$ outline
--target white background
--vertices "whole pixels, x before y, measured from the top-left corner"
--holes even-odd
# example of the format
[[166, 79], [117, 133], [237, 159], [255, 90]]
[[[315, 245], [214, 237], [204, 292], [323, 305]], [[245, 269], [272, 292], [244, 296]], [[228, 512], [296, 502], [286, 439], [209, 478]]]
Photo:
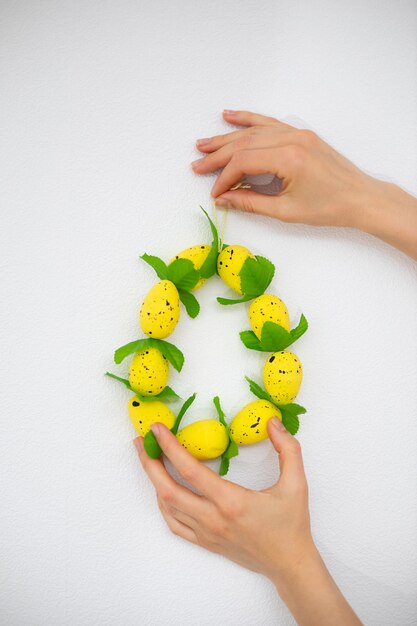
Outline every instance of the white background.
[[[102, 375], [108, 369], [124, 374], [128, 365], [112, 366], [112, 350], [138, 336], [137, 312], [142, 298], [154, 280], [153, 272], [137, 259], [145, 251], [169, 258], [183, 248], [210, 239], [199, 204], [209, 207], [214, 176], [196, 177], [188, 165], [196, 157], [195, 138], [230, 130], [220, 117], [222, 108], [244, 108], [279, 117], [298, 116], [361, 167], [417, 193], [417, 5], [412, 1], [248, 1], [244, 2], [20, 1], [3, 0], [0, 6], [2, 145], [1, 206], [1, 451], [2, 467], [0, 624], [10, 626], [131, 626], [286, 625], [294, 622], [268, 580], [169, 534], [157, 508], [153, 490], [137, 461], [126, 411], [128, 391]], [[310, 331], [295, 348], [304, 365], [305, 379], [298, 400], [308, 408], [299, 433], [309, 480], [314, 534], [330, 570], [366, 625], [381, 626], [417, 624], [417, 457], [416, 264], [381, 242], [354, 231], [293, 226], [234, 212], [229, 214], [226, 238], [272, 258], [278, 270], [272, 287], [287, 303], [294, 321], [302, 310], [310, 321]], [[242, 377], [245, 373], [259, 379], [263, 357], [245, 351], [236, 334], [248, 326], [245, 306], [221, 309], [214, 296], [229, 293], [217, 278], [199, 292], [203, 312], [194, 322], [183, 317], [172, 339], [186, 354], [186, 367], [169, 381], [184, 397], [196, 389], [199, 395], [189, 419], [211, 415], [211, 397], [218, 393], [230, 419], [251, 397]], [[267, 441], [246, 450], [233, 463], [229, 478], [246, 486], [265, 487], [277, 478], [277, 458]]]

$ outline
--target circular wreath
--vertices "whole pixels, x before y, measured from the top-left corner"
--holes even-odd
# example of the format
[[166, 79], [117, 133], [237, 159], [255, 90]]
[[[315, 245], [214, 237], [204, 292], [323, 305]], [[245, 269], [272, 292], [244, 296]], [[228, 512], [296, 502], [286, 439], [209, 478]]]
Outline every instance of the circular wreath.
[[[299, 427], [299, 415], [306, 412], [305, 408], [293, 402], [300, 388], [303, 374], [300, 360], [294, 353], [287, 350], [309, 327], [305, 316], [301, 315], [298, 325], [291, 330], [287, 306], [278, 296], [265, 292], [272, 280], [275, 272], [274, 264], [264, 257], [255, 255], [244, 246], [224, 244], [216, 227], [205, 210], [201, 207], [208, 220], [213, 238], [213, 243], [196, 245], [182, 251], [167, 264], [161, 258], [144, 253], [141, 258], [153, 268], [160, 280], [150, 289], [141, 306], [139, 316], [140, 326], [146, 337], [130, 342], [115, 351], [114, 360], [117, 365], [133, 353], [127, 380], [109, 372], [105, 374], [123, 383], [134, 395], [128, 400], [128, 414], [135, 429], [144, 439], [144, 447], [150, 457], [158, 459], [162, 451], [150, 427], [153, 422], [163, 422], [191, 454], [200, 461], [221, 457], [219, 475], [225, 475], [229, 468], [230, 459], [238, 454], [238, 446], [256, 443], [268, 437], [267, 422], [272, 416], [277, 416], [291, 434], [295, 434]], [[176, 346], [164, 340], [174, 331], [180, 317], [180, 301], [191, 318], [198, 316], [200, 306], [193, 293], [216, 273], [240, 297], [233, 299], [218, 297], [217, 301], [222, 305], [232, 305], [251, 301], [248, 312], [251, 329], [240, 332], [241, 341], [249, 349], [269, 353], [263, 368], [264, 387], [246, 376], [250, 391], [258, 398], [242, 408], [228, 425], [218, 395], [213, 399], [218, 419], [207, 419], [196, 421], [179, 430], [181, 419], [196, 397], [195, 393], [186, 400], [177, 415], [166, 405], [180, 397], [167, 385], [170, 365], [180, 372], [184, 362], [184, 355]]]

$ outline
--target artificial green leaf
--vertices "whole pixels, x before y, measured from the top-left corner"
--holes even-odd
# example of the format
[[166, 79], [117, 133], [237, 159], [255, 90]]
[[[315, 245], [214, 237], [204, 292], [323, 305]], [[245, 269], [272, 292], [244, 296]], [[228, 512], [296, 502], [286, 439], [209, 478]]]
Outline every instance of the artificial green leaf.
[[264, 292], [271, 282], [275, 272], [275, 267], [271, 261], [261, 256], [257, 256], [254, 258], [248, 257], [243, 264], [239, 274], [241, 281], [241, 288], [244, 295], [251, 295], [254, 297], [260, 296]]
[[260, 342], [262, 351], [273, 352], [283, 350], [292, 343], [292, 339], [290, 333], [280, 325], [273, 322], [268, 321], [263, 324], [261, 334], [261, 338]]
[[140, 258], [150, 265], [155, 271], [158, 276], [161, 280], [167, 279], [167, 275], [168, 269], [164, 261], [157, 256], [149, 255], [145, 252]]
[[225, 451], [221, 456], [221, 461], [219, 469], [219, 475], [223, 476], [227, 474], [229, 467], [231, 458], [238, 455], [239, 451], [236, 442], [232, 438], [230, 432], [230, 428], [226, 421], [224, 412], [221, 408], [220, 401], [218, 396], [212, 399], [215, 406], [218, 414], [219, 420], [225, 427], [229, 438], [229, 442], [228, 446]]
[[213, 239], [209, 253], [202, 265], [199, 271], [201, 278], [209, 278], [215, 274], [217, 270], [217, 259], [219, 251], [219, 239], [218, 232], [213, 222], [204, 208], [200, 206], [200, 207], [208, 219], [212, 234]]
[[200, 306], [197, 300], [194, 295], [187, 291], [180, 289], [178, 290], [180, 299], [184, 306], [188, 314], [191, 318], [195, 318], [198, 314], [200, 310]]
[[299, 420], [298, 415], [306, 413], [306, 409], [298, 404], [289, 404], [287, 405], [278, 405], [282, 415], [282, 422], [286, 429], [293, 435], [297, 434], [299, 427]]
[[117, 380], [123, 384], [131, 391], [143, 402], [150, 402], [158, 400], [163, 400], [167, 402], [173, 401], [179, 398], [179, 397], [171, 387], [167, 386], [157, 395], [143, 396], [131, 386], [129, 380], [120, 377], [116, 375], [106, 371], [105, 375]]
[[165, 386], [163, 390], [157, 395], [153, 396], [149, 396], [145, 398], [145, 401], [150, 401], [154, 399], [161, 400], [168, 402], [174, 401], [180, 399], [180, 396], [169, 386]]
[[280, 325], [269, 321], [265, 322], [262, 328], [260, 341], [252, 331], [241, 331], [240, 336], [242, 341], [247, 348], [267, 352], [274, 352], [284, 350], [293, 343], [306, 332], [308, 325], [306, 318], [302, 314], [298, 326], [289, 332]]
[[213, 402], [217, 411], [219, 420], [228, 430], [228, 425], [225, 418], [225, 415], [222, 409], [221, 410], [220, 400], [218, 396], [217, 396], [213, 398]]
[[217, 300], [220, 304], [225, 305], [232, 305], [246, 302], [252, 300], [252, 299], [257, 296], [251, 295], [247, 295], [237, 299], [229, 299], [221, 297], [217, 297]]
[[308, 322], [304, 315], [302, 314], [301, 314], [299, 322], [296, 328], [292, 329], [290, 333], [292, 339], [292, 343], [296, 341], [299, 338], [307, 331], [308, 327]]
[[249, 349], [258, 350], [262, 350], [261, 344], [259, 340], [253, 331], [252, 331], [246, 330], [248, 331], [243, 331], [239, 333], [242, 341], [245, 346]]
[[196, 285], [200, 277], [199, 273], [195, 268], [191, 260], [188, 259], [178, 258], [168, 265], [167, 272], [167, 278], [173, 282], [178, 289], [188, 291]]
[[171, 429], [171, 432], [175, 435], [177, 434], [182, 418], [190, 406], [194, 401], [196, 397], [196, 393], [195, 393], [189, 397], [184, 403], [181, 408]]
[[144, 338], [129, 343], [119, 348], [115, 351], [114, 358], [115, 363], [119, 364], [129, 355], [145, 349], [153, 347], [157, 349], [161, 352], [177, 371], [181, 371], [184, 361], [184, 355], [174, 344], [160, 339], [152, 338]]
[[257, 383], [248, 377], [246, 375], [245, 378], [249, 384], [250, 391], [260, 399], [269, 401], [270, 402], [276, 405], [276, 404], [268, 393]]
[[152, 430], [149, 430], [145, 435], [143, 445], [144, 443], [144, 448], [150, 458], [155, 459], [159, 458], [162, 454], [162, 450]]

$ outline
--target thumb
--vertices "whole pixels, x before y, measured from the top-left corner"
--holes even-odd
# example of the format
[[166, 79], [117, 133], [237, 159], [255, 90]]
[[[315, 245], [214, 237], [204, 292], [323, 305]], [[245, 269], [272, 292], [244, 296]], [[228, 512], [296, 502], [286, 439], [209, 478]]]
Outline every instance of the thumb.
[[280, 477], [278, 484], [290, 484], [293, 486], [298, 486], [306, 483], [306, 479], [304, 469], [300, 443], [286, 429], [278, 417], [273, 417], [268, 420], [267, 427], [268, 433], [272, 444], [279, 455]]
[[215, 205], [224, 208], [236, 208], [246, 212], [255, 213], [287, 221], [285, 215], [289, 213], [286, 209], [287, 199], [285, 196], [270, 195], [264, 194], [250, 190], [235, 190], [226, 192], [215, 199]]

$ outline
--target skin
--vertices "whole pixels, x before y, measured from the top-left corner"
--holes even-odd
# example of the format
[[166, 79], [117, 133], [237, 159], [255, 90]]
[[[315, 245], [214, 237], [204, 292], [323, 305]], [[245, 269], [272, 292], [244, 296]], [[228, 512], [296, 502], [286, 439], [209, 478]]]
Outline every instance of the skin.
[[[361, 623], [330, 576], [312, 538], [308, 504], [308, 491], [299, 443], [272, 417], [267, 424], [269, 437], [279, 457], [280, 478], [272, 487], [258, 492], [246, 489], [222, 478], [192, 457], [164, 425], [154, 424], [152, 428], [165, 454], [184, 478], [200, 492], [200, 496], [175, 481], [165, 469], [162, 459], [152, 460], [145, 454], [140, 436], [135, 441], [142, 465], [155, 487], [160, 510], [172, 532], [213, 552], [220, 553], [243, 566], [266, 576], [270, 579], [300, 626], [353, 626]], [[395, 185], [374, 179], [361, 171], [312, 132], [296, 129], [273, 118], [246, 111], [223, 111], [224, 120], [241, 128], [230, 133], [198, 140], [196, 146], [206, 156], [191, 165], [196, 174], [206, 174], [222, 168], [211, 191], [217, 205], [270, 216], [287, 222], [352, 227], [365, 231], [389, 243], [417, 260], [417, 199]], [[266, 196], [250, 190], [229, 190], [246, 175], [271, 173], [282, 179], [284, 188], [278, 196]]]
[[308, 501], [308, 489], [304, 471], [300, 444], [286, 430], [278, 418], [271, 417], [267, 426], [271, 442], [279, 456], [280, 476], [278, 481], [268, 489], [252, 491], [219, 477], [216, 473], [189, 454], [163, 424], [155, 423], [151, 427], [164, 453], [185, 481], [197, 490], [197, 494], [176, 482], [166, 470], [162, 459], [151, 459], [144, 450], [142, 436], [134, 440], [142, 466], [155, 487], [159, 508], [171, 532], [214, 553], [221, 554], [244, 567], [268, 577], [274, 585], [300, 626], [329, 626], [360, 625], [361, 623], [346, 601], [327, 570], [316, 548], [311, 534]]
[[[244, 128], [218, 136], [197, 140], [197, 149], [206, 155], [191, 164], [195, 173], [206, 174], [223, 167], [211, 191], [218, 206], [231, 207], [276, 218], [284, 222], [302, 223], [317, 226], [324, 225], [353, 227], [367, 232], [387, 242], [417, 260], [417, 199], [396, 185], [378, 180], [366, 174], [322, 140], [313, 131], [296, 129], [273, 118], [246, 111], [223, 111], [225, 121]], [[249, 190], [229, 190], [246, 175], [255, 175], [271, 173], [283, 180], [283, 191], [277, 196], [269, 196]]]

